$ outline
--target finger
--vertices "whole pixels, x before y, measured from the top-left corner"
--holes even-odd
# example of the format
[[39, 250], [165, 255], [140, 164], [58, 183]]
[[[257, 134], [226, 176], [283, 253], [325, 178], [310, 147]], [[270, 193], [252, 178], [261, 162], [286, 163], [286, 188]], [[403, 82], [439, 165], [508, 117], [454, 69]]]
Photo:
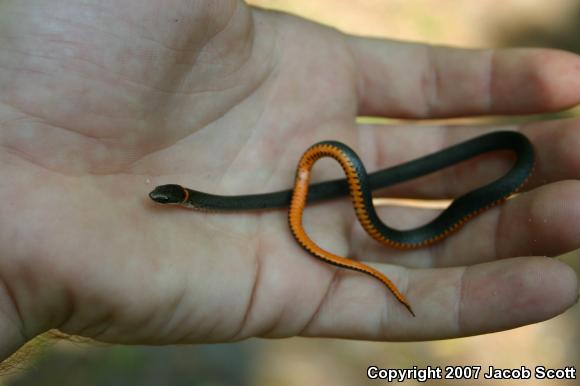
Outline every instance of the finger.
[[[493, 260], [526, 255], [556, 256], [580, 248], [580, 203], [577, 199], [580, 195], [580, 182], [569, 180], [543, 186], [517, 196], [503, 204], [485, 212], [473, 219], [441, 242], [430, 247], [411, 251], [395, 251], [386, 248], [369, 237], [357, 223], [352, 238], [354, 255], [364, 260], [386, 262], [412, 267], [443, 267], [469, 265]], [[408, 228], [419, 226], [428, 222], [429, 218], [435, 215], [432, 210], [426, 215], [416, 213], [418, 209], [410, 213], [408, 208], [384, 208], [379, 208], [379, 215], [386, 224]]]
[[431, 118], [489, 114], [521, 114], [553, 111], [572, 106], [580, 102], [580, 58], [576, 55], [562, 51], [543, 49], [474, 50], [406, 43], [377, 39], [349, 37], [347, 41], [358, 70], [357, 90], [359, 99], [359, 115], [368, 115], [404, 118]]
[[23, 335], [24, 327], [20, 318], [19, 313], [17, 308], [12, 300], [12, 296], [6, 285], [0, 280], [0, 363], [0, 374], [5, 370], [9, 370], [11, 366], [16, 364], [17, 358], [13, 363], [10, 361], [2, 362], [7, 358], [28, 340]]
[[[395, 126], [387, 128], [383, 125], [359, 125], [358, 130], [359, 141], [357, 149], [369, 172], [400, 164], [440, 150], [494, 130], [516, 130], [527, 136], [533, 144], [536, 158], [534, 170], [523, 188], [529, 188], [564, 179], [577, 179], [580, 175], [580, 154], [577, 150], [580, 145], [580, 119], [573, 119], [537, 122], [527, 124], [496, 127], [474, 127], [452, 126], [423, 127], [417, 126]], [[514, 156], [512, 152], [504, 151], [487, 153], [438, 172], [400, 184], [378, 192], [378, 196], [426, 198], [430, 199], [453, 198], [493, 181], [507, 172], [513, 164]]]
[[301, 335], [341, 337], [370, 340], [425, 340], [466, 336], [504, 330], [548, 319], [561, 313], [575, 303], [577, 298], [577, 279], [573, 270], [562, 262], [547, 258], [538, 257], [511, 259], [469, 267], [408, 271], [408, 277], [400, 270], [395, 282], [408, 284], [402, 287], [416, 314], [414, 318], [386, 292], [383, 287], [361, 275], [343, 274]]

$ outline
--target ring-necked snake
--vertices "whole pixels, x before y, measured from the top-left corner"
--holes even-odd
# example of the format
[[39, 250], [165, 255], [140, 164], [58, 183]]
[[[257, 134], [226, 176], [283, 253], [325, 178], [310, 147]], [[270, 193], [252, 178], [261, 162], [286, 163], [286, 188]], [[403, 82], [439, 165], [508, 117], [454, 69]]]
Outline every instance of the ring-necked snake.
[[[223, 196], [204, 193], [173, 184], [158, 186], [149, 195], [154, 201], [164, 204], [175, 204], [199, 210], [220, 211], [241, 211], [272, 208], [289, 207], [289, 221], [291, 232], [301, 246], [312, 255], [330, 264], [368, 274], [381, 281], [406, 308], [414, 315], [408, 301], [385, 275], [363, 263], [329, 253], [321, 248], [309, 238], [302, 226], [302, 216], [306, 203], [339, 197], [350, 193], [356, 215], [361, 225], [372, 238], [388, 246], [404, 249], [424, 247], [444, 238], [474, 216], [506, 199], [523, 185], [533, 170], [534, 162], [534, 151], [530, 142], [524, 135], [509, 131], [500, 131], [486, 134], [423, 157], [392, 167], [367, 174], [364, 166], [357, 154], [345, 144], [335, 141], [318, 142], [305, 151], [297, 166], [294, 189], [262, 194]], [[490, 183], [456, 198], [437, 218], [418, 228], [403, 231], [394, 229], [384, 224], [377, 215], [372, 202], [372, 190], [382, 188], [431, 173], [484, 153], [497, 150], [512, 150], [516, 156], [516, 162], [506, 174]], [[310, 185], [311, 168], [317, 160], [324, 157], [331, 157], [338, 161], [346, 175], [346, 179], [333, 180]]]

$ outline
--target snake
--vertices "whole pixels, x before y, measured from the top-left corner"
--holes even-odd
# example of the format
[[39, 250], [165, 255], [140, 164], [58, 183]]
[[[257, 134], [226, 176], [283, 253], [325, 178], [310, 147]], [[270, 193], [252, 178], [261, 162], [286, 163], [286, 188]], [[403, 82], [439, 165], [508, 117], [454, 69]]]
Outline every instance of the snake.
[[[520, 190], [533, 172], [535, 162], [533, 145], [525, 135], [514, 131], [493, 131], [410, 161], [370, 173], [366, 171], [365, 166], [356, 152], [344, 143], [332, 140], [322, 141], [310, 146], [303, 154], [298, 163], [293, 188], [268, 193], [226, 196], [198, 191], [175, 184], [159, 185], [148, 194], [151, 199], [159, 204], [178, 205], [200, 211], [246, 211], [283, 208], [288, 208], [288, 220], [291, 233], [299, 245], [310, 254], [326, 263], [342, 268], [358, 271], [371, 276], [383, 283], [400, 303], [415, 317], [414, 312], [409, 302], [390, 279], [379, 271], [357, 260], [336, 255], [321, 248], [309, 237], [303, 227], [303, 215], [306, 204], [350, 195], [355, 214], [363, 229], [375, 240], [389, 247], [400, 249], [412, 249], [426, 247], [444, 239], [457, 230], [468, 221], [482, 212], [503, 202]], [[515, 154], [515, 160], [510, 170], [493, 181], [457, 197], [435, 218], [426, 224], [409, 230], [397, 230], [385, 224], [378, 216], [372, 201], [372, 192], [435, 172], [483, 154], [501, 150], [509, 150]], [[340, 165], [346, 177], [310, 184], [312, 166], [320, 159], [327, 157], [334, 158]]]

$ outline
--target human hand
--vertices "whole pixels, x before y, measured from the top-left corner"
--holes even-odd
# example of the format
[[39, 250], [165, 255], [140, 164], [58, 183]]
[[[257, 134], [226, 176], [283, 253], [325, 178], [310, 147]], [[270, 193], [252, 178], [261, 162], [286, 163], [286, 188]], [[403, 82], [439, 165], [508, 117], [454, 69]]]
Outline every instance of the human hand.
[[[165, 0], [44, 3], [39, 0], [13, 0], [0, 3], [0, 162], [2, 174], [0, 188], [0, 359], [7, 356], [27, 340], [51, 328], [108, 342], [150, 344], [229, 341], [248, 337], [325, 336], [380, 340], [415, 340], [462, 336], [505, 329], [550, 318], [576, 302], [577, 282], [572, 270], [556, 260], [536, 256], [554, 255], [579, 247], [575, 197], [580, 193], [575, 143], [580, 139], [577, 120], [510, 126], [525, 133], [535, 143], [538, 161], [527, 193], [479, 216], [455, 235], [431, 248], [407, 252], [387, 250], [359, 230], [348, 200], [309, 207], [305, 218], [312, 237], [333, 252], [370, 261], [401, 287], [418, 315], [413, 319], [375, 279], [322, 264], [297, 247], [289, 231], [285, 212], [206, 214], [157, 206], [146, 197], [154, 185], [176, 183], [219, 194], [258, 193], [290, 187], [299, 155], [313, 142], [332, 138], [357, 148], [370, 171], [423, 155], [484, 132], [490, 128], [395, 125], [355, 125], [356, 115], [420, 118], [535, 113], [558, 110], [579, 102], [579, 59], [572, 54], [546, 50], [473, 51], [352, 37], [295, 17], [249, 8], [242, 2]], [[495, 155], [478, 168], [480, 160], [389, 191], [399, 195], [430, 198], [454, 196], [499, 174], [509, 165], [509, 159]], [[423, 214], [380, 209], [387, 223], [405, 225], [421, 223]], [[337, 166], [329, 170], [315, 169], [321, 180], [339, 176]]]

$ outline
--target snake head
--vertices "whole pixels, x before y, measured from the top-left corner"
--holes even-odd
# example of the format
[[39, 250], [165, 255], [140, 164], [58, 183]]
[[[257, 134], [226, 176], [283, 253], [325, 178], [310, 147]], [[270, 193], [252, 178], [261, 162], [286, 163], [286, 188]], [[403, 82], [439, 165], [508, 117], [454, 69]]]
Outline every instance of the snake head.
[[174, 184], [165, 185], [157, 186], [154, 190], [149, 193], [149, 197], [154, 201], [163, 204], [182, 204], [186, 200], [188, 196], [188, 192], [182, 186]]

